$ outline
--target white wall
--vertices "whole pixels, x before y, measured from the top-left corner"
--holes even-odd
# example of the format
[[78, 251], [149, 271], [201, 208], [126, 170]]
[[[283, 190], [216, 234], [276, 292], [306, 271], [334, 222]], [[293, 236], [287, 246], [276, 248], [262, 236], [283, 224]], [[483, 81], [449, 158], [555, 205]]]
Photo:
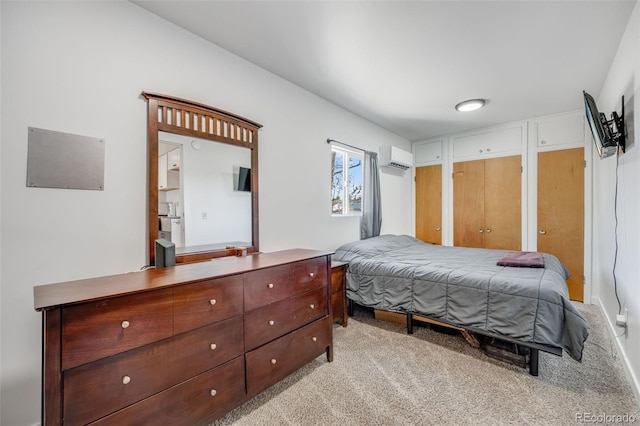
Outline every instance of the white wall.
[[621, 112], [621, 96], [625, 97], [625, 115], [628, 137], [626, 153], [618, 157], [617, 233], [618, 251], [616, 266], [616, 280], [614, 284], [613, 273], [616, 246], [615, 229], [615, 204], [616, 156], [600, 160], [594, 155], [594, 223], [593, 276], [595, 301], [601, 304], [614, 334], [621, 334], [625, 330], [614, 326], [619, 309], [615, 293], [616, 286], [623, 313], [628, 308], [629, 315], [627, 332], [615, 339], [622, 353], [637, 394], [640, 383], [640, 261], [640, 198], [637, 193], [640, 180], [640, 155], [638, 144], [640, 140], [640, 27], [640, 8], [637, 4], [621, 42], [605, 83], [597, 100], [598, 109], [609, 117], [612, 111]]
[[[332, 138], [373, 150], [390, 143], [409, 151], [410, 143], [260, 69], [126, 2], [0, 2], [1, 17], [2, 105], [0, 201], [2, 257], [0, 267], [1, 302], [0, 315], [2, 339], [0, 379], [1, 401], [0, 424], [5, 426], [37, 424], [40, 414], [40, 315], [33, 310], [33, 286], [48, 283], [136, 270], [146, 263], [146, 102], [139, 96], [142, 91], [165, 93], [230, 110], [264, 125], [260, 135], [260, 241], [262, 251], [299, 247], [330, 249], [359, 237], [359, 219], [330, 217], [330, 148], [325, 139]], [[62, 190], [26, 187], [27, 126], [106, 138], [105, 191]], [[382, 173], [383, 233], [411, 233], [411, 172], [400, 176]]]
[[[251, 242], [251, 192], [237, 191], [238, 172], [239, 166], [251, 168], [251, 151], [246, 148], [228, 144], [214, 143], [204, 140], [197, 151], [188, 144], [184, 144], [182, 163], [184, 167], [182, 171], [184, 199], [185, 246], [192, 246], [217, 243]], [[208, 215], [206, 221], [201, 217], [204, 212]]]
[[[2, 299], [2, 274], [0, 271], [0, 402], [2, 401], [2, 367], [1, 369], [2, 363], [2, 317], [1, 313]], [[2, 147], [1, 143], [2, 125], [2, 102], [0, 102], [0, 164], [2, 164]], [[0, 55], [0, 99], [3, 99], [2, 84], [2, 55]], [[0, 269], [2, 266], [2, 247], [3, 243], [2, 232], [2, 226], [0, 226]], [[2, 45], [2, 7], [0, 4], [0, 48]], [[0, 195], [0, 225], [2, 222], [2, 198]], [[0, 194], [1, 196], [2, 180], [2, 175], [0, 172]], [[0, 422], [2, 409], [0, 404]]]

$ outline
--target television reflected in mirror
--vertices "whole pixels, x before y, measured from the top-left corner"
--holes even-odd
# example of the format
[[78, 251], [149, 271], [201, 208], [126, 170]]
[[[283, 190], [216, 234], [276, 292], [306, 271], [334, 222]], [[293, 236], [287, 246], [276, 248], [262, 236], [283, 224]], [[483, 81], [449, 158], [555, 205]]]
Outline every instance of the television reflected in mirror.
[[242, 191], [251, 192], [251, 169], [244, 167], [239, 167], [238, 180], [237, 190]]

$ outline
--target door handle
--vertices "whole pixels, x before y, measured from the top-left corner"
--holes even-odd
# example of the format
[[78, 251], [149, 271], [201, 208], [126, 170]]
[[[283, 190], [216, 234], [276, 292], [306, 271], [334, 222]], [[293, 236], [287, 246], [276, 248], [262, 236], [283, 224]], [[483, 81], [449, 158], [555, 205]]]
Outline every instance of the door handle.
[[486, 231], [487, 233], [491, 233], [491, 229], [489, 228], [487, 228]]
[[542, 229], [539, 231], [540, 236], [541, 235], [545, 235], [546, 234], [546, 230]]
[[479, 230], [479, 233], [483, 233], [484, 231], [481, 227]]
[[434, 229], [437, 231], [440, 231], [441, 228], [438, 226]]

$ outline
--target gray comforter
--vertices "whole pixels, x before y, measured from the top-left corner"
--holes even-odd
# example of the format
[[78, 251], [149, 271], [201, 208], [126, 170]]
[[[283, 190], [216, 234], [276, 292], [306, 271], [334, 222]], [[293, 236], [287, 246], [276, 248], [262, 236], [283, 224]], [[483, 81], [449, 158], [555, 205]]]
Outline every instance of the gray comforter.
[[347, 297], [360, 305], [398, 312], [414, 312], [464, 327], [474, 328], [516, 339], [525, 343], [537, 343], [561, 348], [577, 361], [581, 361], [583, 348], [589, 329], [587, 322], [569, 299], [566, 280], [570, 276], [564, 265], [554, 256], [543, 253], [545, 268], [509, 267], [496, 266], [498, 261], [508, 251], [431, 245], [406, 235], [384, 235], [346, 244], [337, 249], [333, 259], [349, 262], [347, 274]]

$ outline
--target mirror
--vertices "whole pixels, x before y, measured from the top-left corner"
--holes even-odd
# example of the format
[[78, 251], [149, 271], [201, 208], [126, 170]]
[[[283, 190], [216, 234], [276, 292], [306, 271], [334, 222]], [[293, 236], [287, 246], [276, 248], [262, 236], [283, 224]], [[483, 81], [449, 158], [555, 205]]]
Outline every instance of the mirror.
[[154, 264], [155, 239], [162, 238], [174, 242], [176, 252], [176, 263], [184, 263], [243, 253], [245, 248], [247, 253], [258, 252], [258, 225], [257, 132], [260, 125], [226, 112], [200, 104], [163, 95], [143, 93], [149, 104], [148, 134], [149, 170], [149, 202], [148, 207], [150, 264]]
[[221, 250], [228, 246], [245, 247], [252, 245], [251, 224], [251, 193], [240, 186], [241, 168], [251, 170], [251, 151], [247, 148], [164, 132], [159, 132], [158, 192], [159, 237], [172, 241], [175, 245], [177, 255], [213, 250]]

